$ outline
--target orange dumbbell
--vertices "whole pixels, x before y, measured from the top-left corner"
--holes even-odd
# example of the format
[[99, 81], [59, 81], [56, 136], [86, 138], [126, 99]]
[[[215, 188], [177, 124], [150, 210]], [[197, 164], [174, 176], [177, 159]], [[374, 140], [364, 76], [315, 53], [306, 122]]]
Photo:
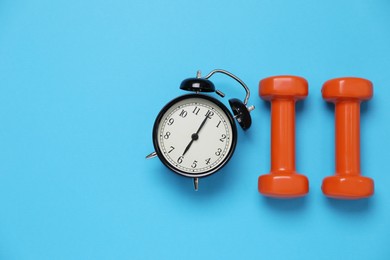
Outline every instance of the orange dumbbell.
[[276, 76], [263, 79], [259, 84], [259, 94], [262, 99], [271, 101], [271, 169], [270, 174], [266, 174], [259, 177], [258, 182], [258, 188], [259, 192], [266, 196], [284, 198], [291, 198], [303, 196], [308, 193], [309, 188], [307, 176], [296, 173], [295, 166], [295, 105], [296, 101], [303, 99], [308, 95], [308, 83], [304, 78], [293, 76]]
[[335, 176], [326, 177], [323, 181], [322, 190], [325, 195], [333, 198], [348, 199], [357, 199], [369, 197], [374, 193], [374, 181], [370, 178], [361, 176], [360, 165], [360, 102], [368, 100], [373, 96], [373, 88], [372, 83], [368, 80], [360, 78], [337, 78], [325, 82], [322, 89], [322, 95], [325, 100], [335, 103], [335, 129], [336, 135], [335, 140], [336, 152], [335, 150], [336, 168]]

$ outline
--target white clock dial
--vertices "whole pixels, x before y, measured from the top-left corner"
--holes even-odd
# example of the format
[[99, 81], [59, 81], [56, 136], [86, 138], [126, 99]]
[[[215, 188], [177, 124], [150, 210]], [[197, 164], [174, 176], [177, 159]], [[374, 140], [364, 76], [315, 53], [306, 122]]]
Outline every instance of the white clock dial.
[[211, 174], [223, 166], [231, 156], [234, 150], [236, 142], [236, 131], [234, 123], [226, 108], [222, 108], [223, 105], [211, 98], [206, 98], [202, 95], [189, 95], [172, 102], [161, 116], [157, 126], [155, 139], [161, 156], [165, 159], [166, 165], [180, 174], [190, 177], [202, 177]]

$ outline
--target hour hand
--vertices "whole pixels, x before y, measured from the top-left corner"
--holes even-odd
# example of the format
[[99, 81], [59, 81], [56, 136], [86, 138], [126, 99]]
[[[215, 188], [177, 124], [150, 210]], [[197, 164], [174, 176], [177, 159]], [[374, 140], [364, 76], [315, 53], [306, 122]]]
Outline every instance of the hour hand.
[[183, 153], [182, 156], [184, 156], [187, 152], [191, 146], [193, 142], [194, 141], [198, 139], [198, 135], [199, 134], [196, 133], [192, 134], [190, 143], [188, 144]]

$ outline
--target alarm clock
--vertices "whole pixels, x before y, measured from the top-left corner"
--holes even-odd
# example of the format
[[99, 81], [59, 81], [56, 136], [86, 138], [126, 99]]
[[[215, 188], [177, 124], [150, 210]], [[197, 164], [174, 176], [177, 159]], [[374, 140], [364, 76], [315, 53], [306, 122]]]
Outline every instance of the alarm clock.
[[[180, 89], [191, 92], [191, 94], [185, 94], [174, 99], [164, 106], [157, 116], [153, 127], [152, 138], [155, 151], [145, 157], [149, 159], [157, 156], [164, 165], [174, 172], [185, 177], [193, 178], [195, 190], [198, 190], [199, 178], [208, 176], [216, 172], [226, 165], [233, 154], [235, 150], [237, 141], [237, 127], [235, 121], [245, 130], [249, 129], [252, 121], [250, 113], [254, 108], [254, 106], [247, 107], [247, 103], [250, 96], [250, 90], [243, 81], [228, 71], [217, 69], [212, 71], [203, 78], [199, 70], [196, 77], [186, 79], [180, 84]], [[221, 90], [216, 90], [215, 85], [208, 79], [216, 73], [221, 73], [234, 79], [246, 90], [246, 95], [243, 102], [236, 98], [230, 99], [229, 102], [233, 115], [222, 102], [211, 96], [203, 93], [214, 93], [223, 98], [225, 95]]]

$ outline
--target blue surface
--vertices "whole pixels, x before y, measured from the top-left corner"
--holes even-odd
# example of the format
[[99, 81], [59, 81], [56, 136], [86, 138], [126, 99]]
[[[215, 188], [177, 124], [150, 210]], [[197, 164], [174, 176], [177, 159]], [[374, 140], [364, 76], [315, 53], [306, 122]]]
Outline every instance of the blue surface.
[[[390, 169], [389, 164], [390, 58], [390, 2], [385, 0], [363, 1], [214, 1], [51, 1], [47, 0], [29, 1], [1, 0], [0, 5], [0, 259], [344, 259], [390, 259]], [[193, 192], [191, 180], [172, 174], [157, 159], [145, 160], [144, 156], [153, 150], [151, 132], [155, 117], [164, 104], [182, 93], [178, 88], [181, 80], [195, 75], [197, 68], [206, 73], [215, 68], [224, 68], [238, 75], [248, 84], [252, 92], [250, 103], [258, 107], [253, 113], [253, 127], [247, 132], [239, 131], [239, 141], [235, 155], [222, 171], [200, 182], [200, 192]], [[375, 90], [374, 99], [363, 105], [361, 123], [362, 173], [375, 179], [376, 193], [372, 199], [357, 201], [338, 201], [325, 198], [320, 191], [322, 179], [334, 172], [334, 109], [322, 100], [320, 90], [324, 81], [338, 76], [358, 76], [373, 80]], [[270, 122], [269, 106], [257, 96], [257, 82], [264, 77], [280, 74], [303, 75], [309, 82], [309, 97], [297, 108], [297, 170], [310, 178], [310, 193], [306, 198], [294, 200], [276, 200], [263, 198], [257, 191], [257, 176], [269, 172]], [[243, 91], [230, 79], [218, 75], [213, 81], [231, 97], [243, 97]]]

